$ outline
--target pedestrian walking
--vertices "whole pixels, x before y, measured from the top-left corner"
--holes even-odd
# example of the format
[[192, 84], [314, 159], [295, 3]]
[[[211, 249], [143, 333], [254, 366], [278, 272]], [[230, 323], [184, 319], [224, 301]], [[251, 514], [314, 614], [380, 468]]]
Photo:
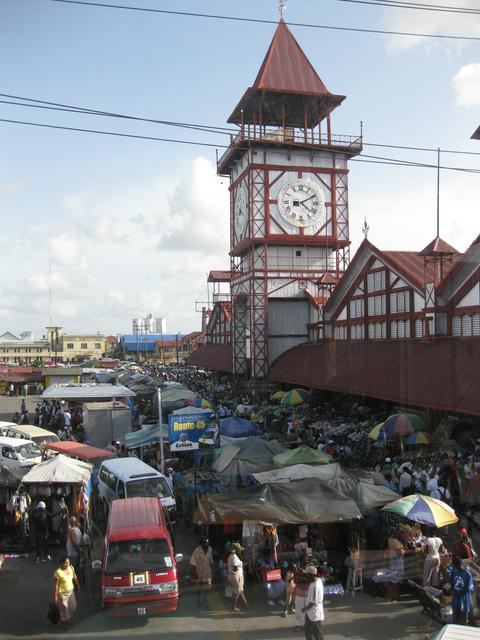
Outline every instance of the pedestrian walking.
[[60, 621], [64, 624], [68, 623], [75, 613], [77, 606], [75, 594], [75, 589], [79, 592], [80, 586], [75, 571], [68, 557], [66, 555], [61, 559], [59, 568], [55, 571], [54, 576], [55, 584], [54, 582], [53, 602], [58, 606], [60, 614]]
[[426, 545], [426, 556], [424, 561], [423, 574], [423, 586], [429, 586], [438, 587], [439, 583], [440, 552], [444, 550], [444, 547], [442, 539], [432, 533], [430, 537], [427, 538]]
[[324, 611], [323, 607], [324, 589], [322, 580], [317, 575], [317, 570], [315, 566], [311, 565], [307, 567], [306, 572], [309, 576], [311, 581], [305, 601], [305, 605], [302, 610], [305, 614], [305, 618], [304, 631], [306, 640], [323, 640], [322, 623], [324, 619]]
[[244, 593], [244, 585], [243, 562], [238, 555], [244, 550], [239, 543], [233, 543], [230, 555], [228, 559], [228, 579], [232, 593], [232, 612], [240, 612], [238, 605], [240, 599], [246, 608], [250, 608]]
[[80, 529], [77, 524], [77, 520], [75, 516], [70, 516], [69, 523], [66, 546], [66, 553], [69, 558], [71, 564], [78, 575], [79, 565], [82, 538], [82, 534]]
[[197, 597], [197, 602], [199, 605], [203, 603], [205, 592], [211, 590], [212, 576], [212, 572], [213, 558], [212, 549], [209, 544], [209, 540], [206, 536], [200, 539], [200, 544], [194, 550], [190, 560], [190, 564], [192, 571], [192, 576], [195, 582], [198, 586]]
[[310, 583], [310, 579], [306, 570], [308, 566], [308, 558], [306, 553], [303, 553], [295, 567], [294, 578], [295, 576], [295, 627], [298, 632], [304, 624], [304, 614], [303, 610]]
[[289, 613], [295, 613], [295, 608], [294, 604], [295, 600], [295, 579], [294, 575], [293, 566], [289, 565], [285, 573], [285, 607], [283, 615], [287, 617]]
[[45, 562], [51, 558], [48, 552], [48, 539], [49, 531], [48, 527], [46, 505], [44, 501], [39, 501], [33, 513], [32, 518], [33, 529], [35, 541], [36, 555], [36, 562]]
[[450, 576], [450, 582], [452, 589], [452, 603], [453, 621], [462, 624], [467, 624], [469, 615], [471, 602], [471, 593], [474, 587], [472, 575], [469, 570], [462, 568], [462, 559], [457, 556], [452, 561], [453, 565]]

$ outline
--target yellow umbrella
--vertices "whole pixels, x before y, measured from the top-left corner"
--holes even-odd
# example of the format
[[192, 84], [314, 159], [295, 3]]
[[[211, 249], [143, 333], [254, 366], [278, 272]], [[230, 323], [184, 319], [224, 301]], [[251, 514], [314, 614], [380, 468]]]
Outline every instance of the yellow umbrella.
[[271, 397], [271, 399], [276, 400], [281, 400], [288, 394], [286, 393], [288, 392], [279, 390], [279, 391], [274, 392]]
[[371, 439], [376, 441], [379, 435], [383, 428], [384, 422], [381, 422], [371, 429], [371, 430], [368, 435]]

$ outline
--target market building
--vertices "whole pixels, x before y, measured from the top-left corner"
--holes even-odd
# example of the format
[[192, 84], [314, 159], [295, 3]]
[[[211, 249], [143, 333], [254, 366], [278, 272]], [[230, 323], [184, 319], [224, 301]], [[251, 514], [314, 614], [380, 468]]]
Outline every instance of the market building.
[[417, 251], [386, 251], [373, 246], [366, 238], [351, 261], [349, 253], [348, 160], [362, 151], [362, 137], [333, 136], [331, 114], [346, 97], [329, 93], [282, 19], [253, 85], [245, 93], [227, 122], [239, 125], [239, 132], [218, 162], [218, 174], [230, 176], [231, 263], [230, 299], [215, 300], [207, 311], [205, 344], [188, 357], [187, 363], [233, 374], [238, 382], [262, 389], [270, 381], [386, 399], [396, 403], [480, 415], [480, 401], [471, 390], [480, 376], [476, 353], [480, 348], [480, 237], [462, 254], [437, 236], [428, 246]]

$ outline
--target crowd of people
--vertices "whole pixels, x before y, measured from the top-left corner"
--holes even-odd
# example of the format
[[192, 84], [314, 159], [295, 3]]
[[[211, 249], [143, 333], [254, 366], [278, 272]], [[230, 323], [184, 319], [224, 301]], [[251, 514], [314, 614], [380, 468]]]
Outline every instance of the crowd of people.
[[[404, 497], [413, 493], [428, 495], [454, 506], [461, 516], [463, 489], [480, 467], [480, 440], [472, 450], [443, 452], [436, 448], [403, 450], [396, 441], [374, 441], [368, 435], [371, 428], [387, 416], [388, 406], [363, 407], [354, 402], [315, 396], [300, 406], [283, 406], [267, 397], [261, 400], [247, 392], [235, 393], [228, 377], [218, 378], [192, 369], [146, 364], [140, 367], [140, 372], [159, 380], [180, 382], [211, 404], [217, 421], [230, 416], [246, 418], [257, 424], [260, 437], [280, 439], [285, 446], [293, 448], [305, 444], [348, 467], [360, 466], [383, 474], [384, 485]], [[462, 517], [457, 534], [452, 526], [447, 535], [397, 519], [390, 523], [382, 542], [389, 570], [405, 578], [404, 561], [409, 552], [421, 555], [423, 562], [420, 581], [423, 590], [439, 600], [444, 607], [451, 607], [454, 621], [467, 622], [472, 609], [473, 576], [462, 563], [476, 558], [474, 546], [468, 534], [466, 520]], [[245, 582], [244, 551], [239, 542], [233, 541], [220, 553], [212, 548], [208, 538], [203, 536], [190, 558], [192, 580], [197, 584], [199, 601], [203, 602], [216, 576], [220, 576], [233, 613], [248, 607], [248, 586]], [[299, 553], [295, 561], [281, 565], [281, 576], [285, 586], [283, 615], [295, 615], [295, 626], [304, 628], [306, 638], [320, 638], [323, 616], [323, 584], [320, 571], [312, 556]], [[56, 432], [60, 438], [86, 442], [81, 405], [70, 406], [62, 401], [44, 401], [38, 404], [33, 414], [29, 414], [23, 399], [14, 421], [19, 423], [33, 421], [36, 425]], [[67, 522], [66, 555], [55, 575], [55, 600], [58, 604], [62, 621], [69, 620], [75, 609], [74, 582], [78, 573], [78, 548], [82, 533], [71, 519]], [[39, 502], [32, 516], [37, 561], [48, 561], [48, 547], [42, 532], [42, 524], [51, 516]], [[130, 404], [135, 429], [155, 419], [153, 399], [142, 396]], [[364, 564], [363, 549], [351, 544], [344, 559], [344, 579], [347, 585], [353, 568]], [[179, 491], [183, 482], [182, 465], [166, 466], [165, 475], [172, 490]], [[113, 440], [106, 448], [120, 457], [137, 454]], [[145, 461], [159, 469], [156, 446], [145, 449]], [[448, 555], [449, 563], [442, 561]]]

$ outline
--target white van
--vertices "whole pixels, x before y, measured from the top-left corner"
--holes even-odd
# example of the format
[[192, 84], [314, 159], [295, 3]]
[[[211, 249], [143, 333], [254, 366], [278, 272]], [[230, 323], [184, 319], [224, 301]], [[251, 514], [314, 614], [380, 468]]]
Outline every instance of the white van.
[[100, 467], [98, 476], [99, 480], [98, 491], [106, 513], [109, 505], [113, 500], [134, 497], [159, 497], [163, 507], [167, 509], [172, 523], [176, 518], [176, 501], [164, 475], [137, 458], [131, 457], [110, 459], [103, 461]]
[[7, 431], [9, 428], [19, 426], [15, 423], [11, 422], [0, 421], [0, 436], [5, 436]]
[[27, 469], [41, 462], [42, 458], [42, 454], [40, 449], [35, 442], [29, 440], [5, 437], [0, 437], [0, 462], [6, 467], [10, 469]]
[[49, 443], [60, 442], [59, 437], [54, 433], [34, 425], [24, 424], [18, 425], [13, 423], [6, 431], [5, 436], [13, 438], [21, 438], [34, 441], [39, 446], [45, 445]]

